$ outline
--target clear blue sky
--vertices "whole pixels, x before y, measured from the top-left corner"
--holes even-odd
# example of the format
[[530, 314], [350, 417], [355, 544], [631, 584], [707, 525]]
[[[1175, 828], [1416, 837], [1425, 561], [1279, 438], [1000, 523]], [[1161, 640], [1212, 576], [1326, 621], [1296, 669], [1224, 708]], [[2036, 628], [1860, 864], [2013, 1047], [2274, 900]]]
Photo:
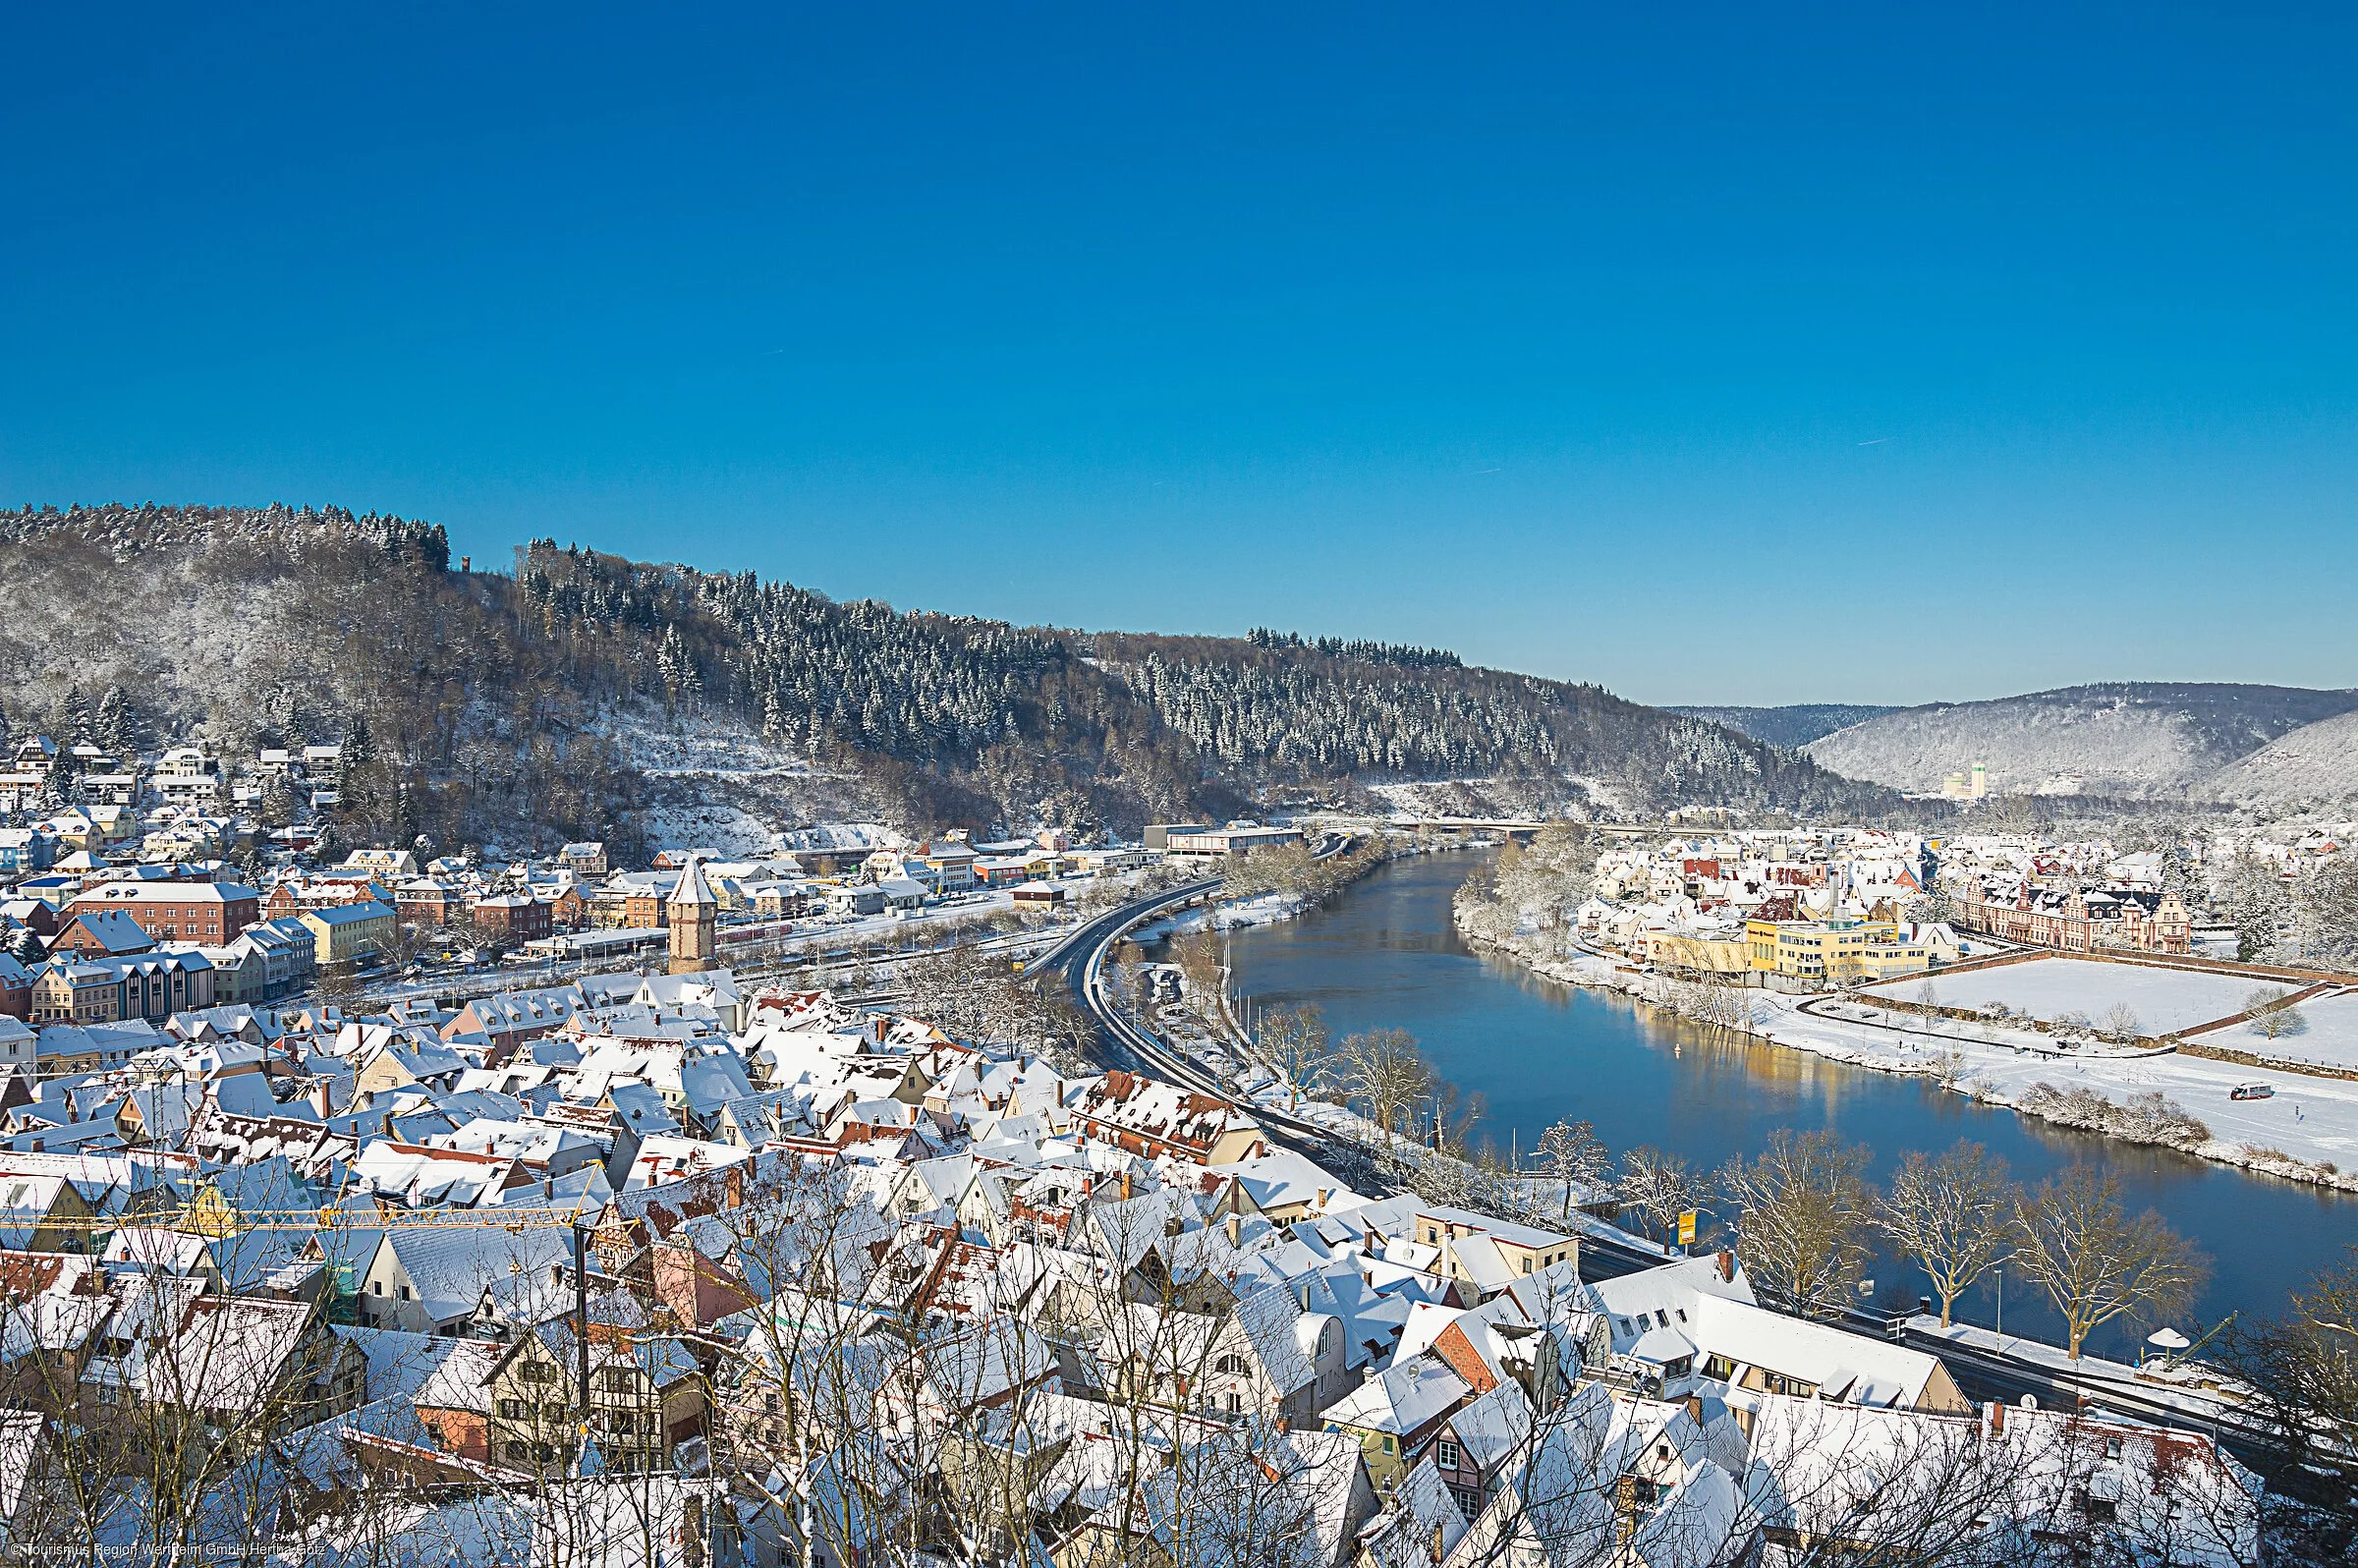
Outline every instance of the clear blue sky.
[[1650, 701], [1925, 700], [2122, 677], [2358, 685], [2352, 548], [2358, 519], [2358, 22], [2341, 6], [2080, 7], [1191, 7], [709, 8], [20, 8], [9, 27], [0, 276], [0, 499], [337, 502], [439, 520], [481, 563], [531, 535], [786, 577], [835, 594], [1075, 626], [1239, 632], [1256, 623], [1447, 644], [1482, 662], [1591, 680]]

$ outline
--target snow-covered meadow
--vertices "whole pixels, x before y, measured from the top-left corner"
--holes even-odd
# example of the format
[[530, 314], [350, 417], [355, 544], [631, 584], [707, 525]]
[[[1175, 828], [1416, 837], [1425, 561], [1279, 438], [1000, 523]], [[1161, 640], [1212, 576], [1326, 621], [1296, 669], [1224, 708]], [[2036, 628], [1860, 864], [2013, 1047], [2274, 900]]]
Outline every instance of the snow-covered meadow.
[[2136, 1034], [2157, 1037], [2242, 1013], [2257, 982], [2248, 977], [2054, 956], [1961, 973], [1915, 976], [1867, 988], [1866, 994], [1918, 1002], [1929, 984], [1941, 1006], [1983, 1009], [2001, 1002], [2012, 1012], [2050, 1023], [2076, 1013], [2102, 1024], [2115, 1007], [2124, 1006], [2137, 1018]]

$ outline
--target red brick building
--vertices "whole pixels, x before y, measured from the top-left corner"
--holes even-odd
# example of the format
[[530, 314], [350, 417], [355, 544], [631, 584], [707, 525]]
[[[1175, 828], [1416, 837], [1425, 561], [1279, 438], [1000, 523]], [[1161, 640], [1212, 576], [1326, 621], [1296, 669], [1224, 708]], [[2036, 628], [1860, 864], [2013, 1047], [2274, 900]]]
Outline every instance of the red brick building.
[[85, 889], [67, 906], [68, 916], [93, 912], [121, 911], [156, 940], [195, 941], [217, 946], [230, 941], [260, 920], [261, 899], [256, 890], [234, 883], [193, 882], [121, 882], [102, 883]]
[[428, 930], [448, 925], [463, 908], [462, 899], [446, 884], [436, 879], [424, 878], [402, 884], [395, 892], [395, 908], [402, 924]]
[[373, 901], [391, 903], [394, 896], [368, 875], [328, 873], [300, 880], [290, 878], [276, 883], [264, 907], [265, 918], [288, 918], [307, 912]]
[[517, 943], [544, 938], [551, 933], [551, 913], [548, 905], [527, 895], [503, 894], [477, 899], [471, 908], [470, 914], [477, 931], [487, 939], [497, 938]]
[[108, 955], [143, 952], [152, 947], [156, 939], [122, 910], [88, 910], [72, 915], [49, 946], [51, 954]]

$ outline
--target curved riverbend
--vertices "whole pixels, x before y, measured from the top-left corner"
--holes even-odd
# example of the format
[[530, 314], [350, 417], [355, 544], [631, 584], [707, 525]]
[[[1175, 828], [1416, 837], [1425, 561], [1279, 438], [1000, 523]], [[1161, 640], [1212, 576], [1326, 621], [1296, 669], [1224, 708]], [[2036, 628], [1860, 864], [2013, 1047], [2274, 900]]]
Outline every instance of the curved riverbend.
[[[1587, 1117], [1615, 1151], [1650, 1143], [1712, 1168], [1736, 1151], [1755, 1152], [1775, 1127], [1825, 1128], [1872, 1148], [1879, 1181], [1910, 1149], [1939, 1150], [1962, 1137], [1981, 1142], [2009, 1160], [2018, 1179], [2032, 1181], [2077, 1160], [2101, 1160], [2119, 1172], [2134, 1206], [2154, 1206], [2214, 1258], [2214, 1276], [2196, 1316], [2175, 1326], [2198, 1335], [2232, 1311], [2265, 1316], [2282, 1312], [2287, 1292], [2358, 1242], [2358, 1200], [2304, 1185], [2258, 1177], [2163, 1149], [2123, 1146], [1975, 1103], [1923, 1082], [1846, 1066], [1804, 1052], [1739, 1038], [1708, 1038], [1692, 1027], [1615, 994], [1563, 985], [1466, 947], [1451, 926], [1450, 895], [1477, 863], [1471, 855], [1444, 854], [1394, 861], [1344, 892], [1330, 908], [1285, 924], [1241, 929], [1233, 937], [1234, 991], [1262, 1003], [1316, 1002], [1336, 1034], [1385, 1025], [1409, 1029], [1449, 1080], [1488, 1100], [1487, 1134], [1528, 1149], [1552, 1120]], [[2003, 1326], [2052, 1338], [2056, 1319], [2013, 1281], [2007, 1282]], [[2114, 1326], [2090, 1341], [2092, 1352], [2123, 1354], [2138, 1335]], [[1989, 1324], [1997, 1305], [1989, 1289], [1959, 1305], [1963, 1316]], [[1912, 1296], [1922, 1282], [1885, 1261], [1877, 1276]]]

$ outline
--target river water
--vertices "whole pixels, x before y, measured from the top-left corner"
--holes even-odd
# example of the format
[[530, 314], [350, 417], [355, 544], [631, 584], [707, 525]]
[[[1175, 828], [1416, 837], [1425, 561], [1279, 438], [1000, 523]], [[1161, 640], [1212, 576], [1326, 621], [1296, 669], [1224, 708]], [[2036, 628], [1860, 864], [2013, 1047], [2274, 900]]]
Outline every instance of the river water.
[[[2004, 1156], [2018, 1180], [2033, 1181], [2077, 1160], [2103, 1161], [2119, 1173], [2133, 1207], [2153, 1206], [2214, 1259], [2213, 1278], [2194, 1315], [2174, 1326], [2197, 1337], [2232, 1311], [2270, 1316], [2284, 1310], [2287, 1292], [2358, 1243], [2358, 1201], [2159, 1149], [2126, 1147], [1978, 1105], [1922, 1082], [1845, 1066], [1797, 1050], [1739, 1039], [1716, 1039], [1616, 994], [1563, 985], [1466, 947], [1450, 923], [1450, 896], [1480, 861], [1468, 852], [1394, 861], [1353, 886], [1331, 908], [1290, 923], [1237, 930], [1232, 940], [1233, 992], [1258, 1004], [1317, 1003], [1335, 1036], [1387, 1025], [1410, 1030], [1446, 1079], [1488, 1101], [1482, 1133], [1527, 1151], [1551, 1121], [1588, 1118], [1614, 1151], [1649, 1143], [1710, 1170], [1737, 1151], [1757, 1152], [1774, 1128], [1826, 1129], [1871, 1148], [1878, 1181], [1910, 1149], [1939, 1150], [1966, 1137]], [[2019, 1280], [2004, 1281], [2003, 1328], [2059, 1340], [2059, 1318]], [[1881, 1299], [1930, 1290], [1914, 1270], [1883, 1260], [1876, 1269]], [[2091, 1352], [2130, 1353], [2143, 1330], [2113, 1324], [2091, 1338]], [[2001, 1310], [1993, 1286], [1959, 1304], [1961, 1317], [1991, 1325]]]

